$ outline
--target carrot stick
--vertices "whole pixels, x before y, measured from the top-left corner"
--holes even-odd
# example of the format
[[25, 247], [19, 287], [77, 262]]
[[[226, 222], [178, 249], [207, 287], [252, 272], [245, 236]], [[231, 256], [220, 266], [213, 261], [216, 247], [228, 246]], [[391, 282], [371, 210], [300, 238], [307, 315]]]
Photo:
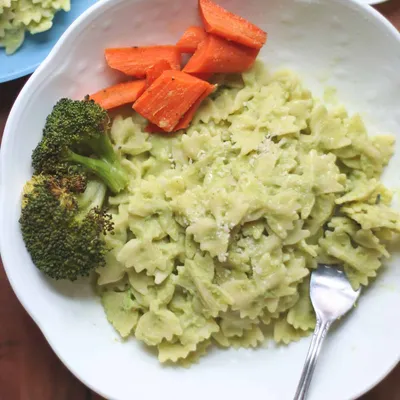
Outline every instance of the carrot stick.
[[92, 99], [102, 107], [107, 110], [126, 104], [131, 103], [135, 101], [141, 96], [145, 89], [146, 85], [144, 80], [138, 80], [118, 84], [108, 87], [93, 94], [89, 97]]
[[211, 33], [252, 48], [259, 49], [264, 45], [267, 39], [267, 34], [258, 27], [247, 20], [224, 9], [210, 0], [199, 0], [199, 10], [206, 32]]
[[152, 133], [168, 133], [156, 125], [150, 122], [149, 122], [147, 126], [144, 128], [145, 132]]
[[213, 76], [213, 73], [190, 73], [190, 75], [194, 76], [200, 79], [207, 81]]
[[[215, 90], [215, 86], [210, 85], [194, 104], [190, 108], [176, 126], [173, 131], [177, 131], [182, 129], [186, 129], [189, 125], [199, 107], [204, 99]], [[156, 125], [150, 122], [145, 128], [145, 131], [149, 133], [168, 133]]]
[[247, 47], [224, 39], [214, 35], [209, 34], [204, 41], [200, 43], [197, 49], [184, 68], [183, 71], [190, 74], [205, 73], [234, 73], [243, 72], [249, 69], [253, 64], [258, 54], [259, 50]]
[[179, 40], [176, 45], [182, 53], [193, 53], [196, 51], [197, 47], [201, 41], [205, 39], [206, 35], [204, 29], [198, 26], [191, 26], [184, 32], [182, 36]]
[[146, 83], [147, 87], [151, 86], [152, 83], [166, 70], [170, 70], [171, 68], [170, 64], [165, 60], [160, 60], [150, 67], [148, 69], [146, 72]]
[[180, 71], [168, 70], [163, 72], [159, 78], [148, 88], [136, 102], [133, 107], [136, 111], [151, 122], [167, 132], [172, 132], [179, 121], [211, 84]]
[[109, 48], [105, 50], [105, 57], [108, 64], [111, 68], [118, 70], [128, 75], [140, 78], [145, 78], [147, 69], [159, 61], [164, 60], [168, 62], [172, 69], [179, 70], [180, 68], [181, 56], [180, 51], [176, 46], [168, 45], [161, 46], [134, 47], [130, 48]]
[[184, 116], [179, 122], [174, 129], [174, 131], [187, 128], [192, 120], [197, 110], [201, 104], [204, 99], [215, 90], [215, 86], [214, 85], [210, 85], [199, 98], [191, 107], [185, 114]]

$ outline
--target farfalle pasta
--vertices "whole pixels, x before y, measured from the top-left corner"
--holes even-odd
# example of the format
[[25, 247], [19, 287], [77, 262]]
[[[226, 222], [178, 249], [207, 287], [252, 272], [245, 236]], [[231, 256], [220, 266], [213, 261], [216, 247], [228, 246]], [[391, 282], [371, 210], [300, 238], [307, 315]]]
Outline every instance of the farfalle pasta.
[[287, 344], [311, 333], [316, 322], [308, 292], [310, 272], [319, 261], [342, 264], [354, 287], [367, 284], [377, 273], [384, 258], [390, 256], [384, 244], [400, 229], [399, 214], [390, 208], [391, 194], [380, 182], [380, 174], [392, 155], [394, 139], [390, 136], [369, 137], [360, 116], [348, 116], [342, 107], [328, 108], [303, 87], [298, 77], [288, 70], [270, 75], [260, 62], [242, 76], [218, 77], [219, 89], [205, 100], [186, 132], [167, 135], [151, 135], [144, 132], [146, 121], [136, 114], [130, 117], [116, 116], [110, 134], [132, 179], [127, 190], [108, 200], [115, 226], [115, 235], [105, 236], [110, 249], [106, 267], [98, 269], [98, 289], [109, 321], [124, 338], [130, 335], [158, 349], [159, 361], [188, 364], [198, 360], [213, 342], [223, 347], [255, 347], [262, 343], [270, 331], [275, 341]]
[[4, 47], [7, 54], [13, 54], [23, 43], [26, 33], [35, 34], [43, 32], [48, 30], [52, 27], [55, 14], [60, 10], [69, 11], [71, 6], [70, 0], [0, 0], [0, 48]]

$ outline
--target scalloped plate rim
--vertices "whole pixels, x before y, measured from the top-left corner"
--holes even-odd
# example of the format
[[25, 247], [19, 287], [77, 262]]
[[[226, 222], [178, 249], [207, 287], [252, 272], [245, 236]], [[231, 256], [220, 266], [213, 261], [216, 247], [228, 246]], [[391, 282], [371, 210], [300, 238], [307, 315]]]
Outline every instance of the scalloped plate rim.
[[[98, 9], [104, 8], [103, 12], [109, 7], [126, 0], [104, 0], [96, 3], [84, 12], [67, 28], [49, 54], [36, 70], [21, 91], [16, 100], [11, 111], [4, 130], [3, 140], [3, 144], [0, 149], [0, 178], [6, 173], [3, 167], [5, 156], [5, 149], [10, 138], [14, 121], [21, 112], [21, 105], [25, 105], [30, 98], [25, 95], [31, 91], [31, 88], [37, 87], [41, 82], [41, 78], [45, 78], [45, 71], [52, 68], [51, 62], [57, 55], [61, 49], [64, 42], [77, 27], [84, 21], [89, 18], [89, 14], [95, 14]], [[62, 351], [53, 342], [49, 333], [40, 321], [40, 317], [38, 313], [24, 297], [21, 289], [14, 283], [11, 271], [11, 262], [9, 262], [9, 250], [5, 248], [3, 234], [0, 230], [0, 251], [4, 256], [3, 261], [4, 267], [7, 277], [16, 296], [22, 305], [40, 329], [49, 344], [58, 357], [73, 374], [88, 387], [106, 398], [111, 396], [100, 391], [84, 378], [77, 373], [75, 367], [61, 355]], [[367, 5], [356, 0], [348, 0], [355, 3], [362, 8], [368, 9], [368, 13], [372, 13], [373, 17], [379, 19], [381, 23], [385, 24], [386, 28], [397, 34], [400, 44], [400, 34], [389, 21], [378, 12]], [[387, 368], [375, 382], [371, 382], [370, 386], [365, 388], [362, 392], [357, 393], [357, 396], [361, 396], [385, 378], [390, 373], [400, 360], [400, 353], [395, 363]], [[0, 181], [0, 208], [3, 208], [4, 198], [4, 191], [1, 186], [2, 178]]]

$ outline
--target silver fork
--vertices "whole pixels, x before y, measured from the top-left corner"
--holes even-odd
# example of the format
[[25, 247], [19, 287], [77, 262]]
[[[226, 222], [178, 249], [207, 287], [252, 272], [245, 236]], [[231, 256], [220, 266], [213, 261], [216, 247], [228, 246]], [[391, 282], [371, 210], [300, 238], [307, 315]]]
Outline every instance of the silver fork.
[[361, 290], [354, 291], [344, 273], [336, 267], [323, 264], [319, 264], [317, 269], [312, 273], [310, 283], [310, 295], [317, 319], [316, 327], [312, 339], [294, 399], [295, 400], [302, 400], [306, 398], [307, 393], [321, 348], [325, 338], [333, 322], [347, 313], [352, 307], [358, 298]]

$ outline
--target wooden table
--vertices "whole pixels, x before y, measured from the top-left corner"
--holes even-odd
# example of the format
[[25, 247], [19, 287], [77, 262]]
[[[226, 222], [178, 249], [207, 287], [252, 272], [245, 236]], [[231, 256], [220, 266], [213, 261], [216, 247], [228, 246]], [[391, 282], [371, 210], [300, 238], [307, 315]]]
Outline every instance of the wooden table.
[[[52, 351], [36, 325], [26, 313], [13, 293], [0, 262], [0, 400], [100, 400], [101, 398], [89, 390], [72, 375], [63, 365]], [[363, 400], [400, 400], [400, 364], [384, 381], [369, 393], [361, 398]], [[15, 98], [27, 79], [23, 78], [18, 80], [0, 85], [0, 133], [2, 134], [7, 116]], [[378, 6], [378, 10], [386, 16], [400, 29], [400, 0], [393, 0], [388, 3]]]

